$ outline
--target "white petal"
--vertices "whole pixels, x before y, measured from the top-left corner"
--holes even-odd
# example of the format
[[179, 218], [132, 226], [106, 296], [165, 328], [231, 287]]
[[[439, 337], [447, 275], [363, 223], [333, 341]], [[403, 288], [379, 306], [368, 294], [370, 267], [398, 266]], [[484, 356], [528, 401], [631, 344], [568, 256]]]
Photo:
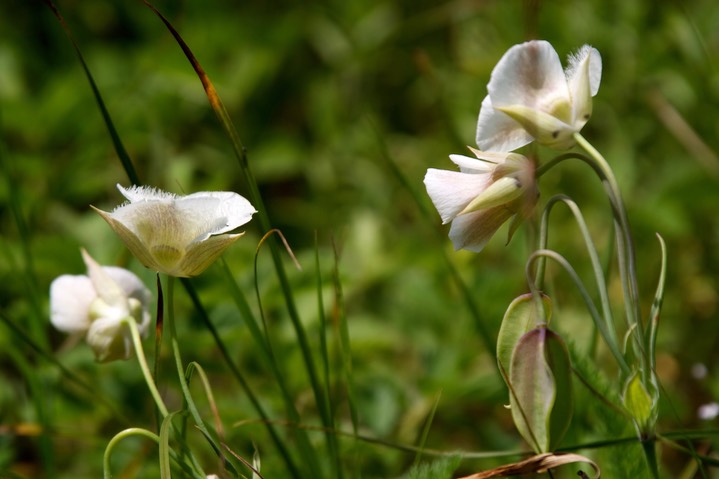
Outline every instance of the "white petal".
[[94, 289], [97, 295], [109, 306], [127, 309], [127, 299], [123, 290], [83, 248], [81, 253]]
[[443, 224], [450, 222], [461, 211], [479, 194], [485, 189], [491, 180], [490, 174], [470, 174], [446, 170], [428, 169], [424, 181], [428, 194], [443, 220]]
[[128, 199], [131, 203], [135, 202], [155, 200], [162, 201], [170, 201], [178, 197], [176, 195], [165, 192], [156, 188], [145, 186], [138, 186], [134, 185], [127, 189], [118, 184], [116, 186], [123, 196]]
[[475, 252], [480, 252], [503, 223], [514, 214], [507, 209], [502, 207], [496, 207], [462, 215], [455, 218], [452, 222], [449, 234], [449, 237], [453, 244], [455, 250], [463, 249]]
[[139, 301], [142, 306], [142, 318], [135, 318], [142, 321], [137, 325], [142, 335], [145, 333], [151, 319], [149, 309], [150, 303], [152, 299], [152, 295], [150, 291], [138, 277], [133, 273], [123, 268], [110, 266], [106, 266], [102, 268], [123, 290], [127, 298], [133, 298]]
[[86, 337], [86, 341], [90, 345], [94, 352], [97, 360], [103, 362], [118, 359], [128, 359], [132, 354], [132, 345], [129, 327], [116, 318], [98, 318], [91, 324]]
[[175, 203], [177, 209], [190, 218], [202, 218], [206, 223], [207, 234], [195, 241], [201, 241], [214, 234], [219, 234], [231, 231], [250, 221], [253, 214], [257, 212], [247, 199], [234, 192], [200, 192], [178, 198]]
[[494, 68], [487, 88], [492, 103], [495, 107], [508, 106], [518, 104], [544, 111], [551, 110], [550, 106], [561, 101], [569, 103], [569, 94], [566, 78], [559, 58], [553, 47], [547, 41], [531, 41], [511, 47]]
[[50, 287], [50, 318], [52, 323], [58, 330], [69, 333], [86, 331], [90, 324], [89, 313], [89, 306], [97, 297], [90, 278], [83, 275], [62, 275], [54, 280]]
[[476, 142], [480, 150], [486, 151], [505, 152], [512, 151], [532, 142], [533, 138], [520, 124], [506, 114], [494, 109], [488, 95], [481, 104], [476, 133]]
[[520, 159], [525, 158], [523, 155], [515, 153], [498, 151], [486, 151], [468, 147], [475, 155], [478, 159], [495, 164], [500, 164], [512, 159], [516, 160]]
[[592, 98], [597, 92], [601, 75], [601, 58], [597, 50], [585, 45], [577, 54], [570, 56], [570, 64], [567, 70], [567, 78], [572, 100], [572, 126], [579, 131], [589, 119], [592, 112]]
[[[449, 155], [452, 162], [459, 166], [462, 173], [489, 173], [495, 168], [495, 164], [485, 161], [478, 160], [478, 159], [456, 154]], [[499, 161], [503, 161], [506, 154], [499, 153], [497, 156], [502, 158]]]
[[566, 78], [571, 85], [573, 79], [577, 76], [577, 72], [580, 64], [586, 60], [589, 61], [588, 75], [590, 88], [590, 93], [592, 97], [597, 94], [601, 80], [602, 66], [601, 56], [598, 50], [588, 45], [584, 45], [578, 52], [569, 56], [569, 64], [566, 70]]
[[151, 299], [151, 293], [141, 280], [132, 272], [123, 268], [112, 266], [103, 266], [102, 269], [121, 289], [124, 293], [126, 297], [133, 297], [139, 300], [144, 304], [148, 304]]

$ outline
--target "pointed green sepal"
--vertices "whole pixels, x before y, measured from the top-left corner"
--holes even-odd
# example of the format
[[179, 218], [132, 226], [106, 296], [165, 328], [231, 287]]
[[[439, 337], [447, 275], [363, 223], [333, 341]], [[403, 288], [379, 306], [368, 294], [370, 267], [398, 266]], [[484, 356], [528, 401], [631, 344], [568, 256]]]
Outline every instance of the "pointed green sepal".
[[483, 209], [501, 205], [508, 203], [521, 196], [523, 190], [520, 183], [516, 178], [510, 177], [502, 177], [492, 183], [469, 203], [459, 214], [464, 214], [469, 213]]
[[533, 136], [538, 143], [551, 148], [561, 150], [567, 149], [574, 145], [575, 141], [572, 137], [576, 131], [575, 128], [561, 120], [557, 117], [543, 111], [539, 110], [523, 105], [513, 105], [494, 108], [508, 115], [522, 126], [529, 134]]

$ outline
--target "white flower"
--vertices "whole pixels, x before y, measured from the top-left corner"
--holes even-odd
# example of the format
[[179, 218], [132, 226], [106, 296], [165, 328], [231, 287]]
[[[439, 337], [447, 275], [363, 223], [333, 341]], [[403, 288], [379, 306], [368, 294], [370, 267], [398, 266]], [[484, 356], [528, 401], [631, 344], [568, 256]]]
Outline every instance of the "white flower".
[[145, 334], [150, 321], [148, 306], [152, 295], [137, 276], [123, 268], [108, 266], [101, 266], [91, 258], [86, 251], [82, 249], [82, 255], [87, 268], [87, 275], [63, 275], [55, 279], [50, 285], [50, 315], [52, 324], [59, 330], [68, 333], [86, 333], [86, 340], [93, 350], [97, 360], [103, 362], [118, 359], [127, 359], [132, 356], [132, 342], [129, 328], [121, 322], [128, 318], [137, 322], [140, 333]]
[[567, 149], [574, 145], [573, 134], [581, 130], [592, 114], [592, 97], [596, 95], [600, 83], [602, 66], [600, 53], [595, 49], [585, 44], [576, 54], [569, 56], [569, 67], [563, 72], [558, 54], [548, 42], [535, 40], [511, 47], [494, 68], [488, 87], [488, 94], [482, 102], [478, 122], [476, 140], [480, 149], [495, 151], [512, 151], [535, 140], [541, 144], [556, 149]]
[[[443, 224], [452, 223], [449, 236], [456, 250], [463, 249], [480, 252], [492, 236], [504, 222], [516, 215], [518, 219], [524, 218], [531, 210], [536, 202], [537, 196], [533, 162], [524, 156], [514, 153], [483, 152], [470, 148], [479, 159], [458, 155], [450, 155], [450, 159], [460, 167], [460, 172], [434, 169], [428, 169], [424, 181], [428, 194], [443, 220]], [[515, 222], [510, 229], [510, 236], [519, 224]]]
[[179, 196], [152, 188], [134, 186], [127, 189], [117, 185], [121, 193], [129, 200], [109, 213], [92, 207], [102, 216], [121, 238], [133, 254], [148, 268], [177, 277], [190, 277], [201, 273], [228, 247], [244, 233], [225, 234], [248, 222], [256, 210], [244, 197], [232, 192], [200, 192], [185, 196]]

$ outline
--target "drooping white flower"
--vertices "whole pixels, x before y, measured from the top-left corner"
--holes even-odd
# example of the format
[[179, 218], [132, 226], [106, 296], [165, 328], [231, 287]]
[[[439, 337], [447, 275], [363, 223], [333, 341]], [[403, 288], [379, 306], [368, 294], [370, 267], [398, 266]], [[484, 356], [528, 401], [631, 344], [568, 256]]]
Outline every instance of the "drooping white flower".
[[596, 95], [600, 84], [602, 67], [601, 56], [595, 48], [585, 45], [575, 54], [569, 57], [569, 66], [563, 72], [559, 56], [551, 45], [545, 41], [534, 40], [511, 47], [494, 68], [487, 88], [489, 93], [482, 102], [478, 122], [476, 138], [477, 144], [481, 150], [496, 151], [512, 151], [533, 141], [555, 149], [566, 149], [574, 145], [573, 133], [580, 131], [592, 114], [592, 97]]
[[200, 274], [228, 247], [245, 233], [226, 234], [249, 221], [256, 210], [245, 198], [235, 192], [200, 192], [184, 196], [179, 196], [152, 188], [133, 186], [127, 189], [117, 185], [120, 191], [129, 201], [108, 212], [94, 208], [116, 232], [135, 256], [148, 268], [177, 277], [188, 277]]
[[98, 361], [104, 362], [119, 359], [127, 359], [132, 356], [132, 341], [129, 329], [122, 321], [128, 318], [135, 321], [141, 334], [145, 334], [150, 321], [149, 306], [151, 294], [137, 276], [126, 269], [110, 266], [101, 266], [91, 258], [86, 251], [82, 249], [82, 255], [87, 268], [87, 275], [63, 275], [55, 279], [50, 285], [50, 316], [52, 324], [59, 330], [68, 333], [86, 333], [86, 340], [93, 350]]
[[[459, 172], [429, 168], [425, 176], [424, 181], [428, 194], [443, 220], [443, 224], [452, 223], [449, 236], [456, 250], [463, 249], [476, 252], [481, 251], [489, 240], [503, 223], [516, 215], [519, 220], [527, 215], [536, 202], [538, 193], [536, 188], [533, 162], [524, 156], [516, 153], [496, 152], [487, 152], [471, 149], [478, 159], [457, 155], [450, 155], [450, 159], [461, 168]], [[514, 223], [510, 231], [510, 236], [514, 231], [518, 223]]]

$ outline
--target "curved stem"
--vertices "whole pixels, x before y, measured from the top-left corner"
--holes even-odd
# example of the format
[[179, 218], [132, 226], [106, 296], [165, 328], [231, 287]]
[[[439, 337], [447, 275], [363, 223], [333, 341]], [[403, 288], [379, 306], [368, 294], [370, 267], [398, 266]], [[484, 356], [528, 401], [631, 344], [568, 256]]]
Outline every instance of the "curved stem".
[[140, 428], [130, 428], [122, 431], [114, 436], [107, 445], [103, 457], [103, 475], [104, 479], [111, 479], [112, 476], [110, 468], [110, 460], [112, 449], [123, 439], [135, 435], [144, 436], [158, 443], [159, 443], [159, 436], [147, 430]]
[[[167, 321], [170, 334], [172, 351], [184, 400], [196, 426], [205, 437], [218, 456], [230, 467], [234, 468], [233, 464], [222, 451], [214, 434], [207, 428], [190, 393], [188, 382], [188, 377], [184, 370], [179, 345], [175, 324], [174, 309], [174, 277], [167, 276]], [[194, 456], [190, 457], [195, 462]]]
[[122, 322], [126, 324], [130, 330], [137, 358], [145, 380], [153, 398], [163, 418], [168, 415], [168, 411], [161, 397], [149, 368], [142, 344], [136, 321], [133, 318], [129, 317], [122, 320]]
[[[624, 249], [620, 263], [625, 262], [626, 273], [624, 278], [627, 288], [629, 304], [627, 308], [628, 320], [636, 326], [639, 338], [643, 338], [643, 326], [640, 316], [639, 309], [638, 290], [636, 274], [636, 264], [634, 247], [626, 211], [618, 184], [611, 168], [606, 160], [578, 131], [573, 135], [578, 144], [589, 154], [603, 174], [611, 191], [618, 222], [624, 238]], [[637, 352], [643, 359], [641, 339], [637, 342], [640, 348]]]
[[[600, 299], [604, 321], [608, 333], [612, 338], [616, 338], [616, 332], [603, 270], [596, 247], [594, 243], [581, 211], [575, 202], [569, 197], [565, 195], [557, 195], [549, 199], [546, 205], [541, 219], [539, 249], [541, 250], [547, 248], [547, 227], [549, 216], [554, 205], [559, 202], [563, 202], [570, 210], [573, 214], [585, 243], [594, 274]], [[535, 277], [535, 283], [540, 286], [544, 271], [545, 258], [541, 257], [538, 261], [537, 273]]]
[[532, 278], [531, 269], [532, 263], [539, 258], [543, 256], [554, 260], [563, 267], [575, 284], [584, 300], [590, 314], [607, 345], [617, 362], [622, 371], [627, 375], [630, 371], [629, 367], [618, 346], [615, 337], [611, 336], [600, 316], [594, 303], [586, 289], [581, 279], [569, 262], [560, 254], [552, 250], [542, 249], [533, 252], [528, 259], [526, 265], [525, 272], [528, 283], [532, 292], [536, 293], [537, 289]]
[[538, 177], [544, 174], [552, 168], [565, 160], [572, 158], [581, 160], [591, 167], [601, 179], [610, 201], [615, 222], [616, 238], [619, 270], [625, 299], [625, 307], [626, 321], [633, 338], [637, 356], [640, 362], [643, 375], [646, 380], [647, 368], [647, 354], [643, 340], [644, 336], [643, 327], [640, 315], [636, 271], [635, 253], [627, 216], [618, 184], [611, 168], [604, 157], [579, 133], [575, 133], [574, 137], [577, 142], [590, 156], [574, 153], [569, 153], [558, 156], [538, 169], [536, 173]]

